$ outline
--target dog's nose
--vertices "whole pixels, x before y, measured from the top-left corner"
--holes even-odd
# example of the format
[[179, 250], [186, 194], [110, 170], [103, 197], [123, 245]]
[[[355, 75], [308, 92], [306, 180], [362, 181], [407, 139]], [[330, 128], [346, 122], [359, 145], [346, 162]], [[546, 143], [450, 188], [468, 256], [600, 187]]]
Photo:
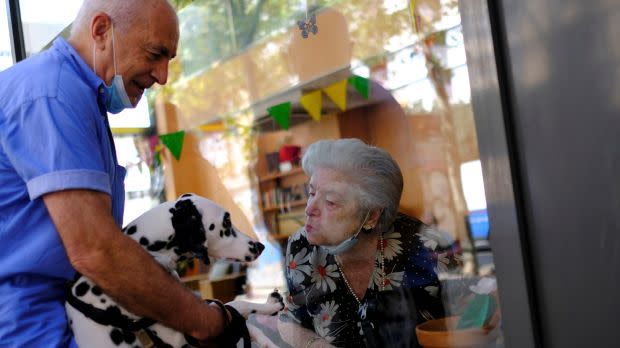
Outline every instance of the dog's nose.
[[260, 255], [265, 248], [265, 247], [262, 243], [258, 242], [256, 243], [256, 247], [258, 251], [258, 253], [256, 254]]

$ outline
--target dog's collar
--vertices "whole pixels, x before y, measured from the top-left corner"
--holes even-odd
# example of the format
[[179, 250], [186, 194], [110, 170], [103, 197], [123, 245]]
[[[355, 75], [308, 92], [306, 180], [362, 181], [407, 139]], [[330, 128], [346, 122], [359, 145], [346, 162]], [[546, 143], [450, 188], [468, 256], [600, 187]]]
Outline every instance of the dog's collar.
[[[209, 303], [213, 303], [219, 306], [222, 312], [224, 323], [224, 331], [218, 338], [219, 346], [226, 347], [236, 347], [239, 340], [243, 339], [243, 348], [251, 348], [251, 338], [247, 327], [246, 320], [234, 307], [224, 304], [218, 300], [205, 299], [205, 302]], [[230, 313], [232, 320], [229, 320], [227, 313]]]

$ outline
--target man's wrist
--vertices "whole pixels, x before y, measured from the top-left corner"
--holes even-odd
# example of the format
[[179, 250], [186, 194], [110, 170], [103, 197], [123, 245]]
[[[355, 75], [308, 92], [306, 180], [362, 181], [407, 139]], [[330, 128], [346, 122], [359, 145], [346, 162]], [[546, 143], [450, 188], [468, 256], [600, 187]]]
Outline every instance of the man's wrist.
[[203, 302], [203, 304], [207, 310], [202, 312], [202, 317], [196, 322], [200, 325], [194, 331], [189, 333], [189, 335], [202, 342], [213, 339], [223, 334], [226, 329], [226, 322], [224, 315], [228, 316], [229, 314], [215, 303]]
[[209, 305], [216, 313], [216, 317], [219, 317], [220, 328], [214, 336], [218, 336], [223, 334], [228, 328], [230, 324], [231, 320], [231, 316], [222, 303], [217, 300], [209, 300]]

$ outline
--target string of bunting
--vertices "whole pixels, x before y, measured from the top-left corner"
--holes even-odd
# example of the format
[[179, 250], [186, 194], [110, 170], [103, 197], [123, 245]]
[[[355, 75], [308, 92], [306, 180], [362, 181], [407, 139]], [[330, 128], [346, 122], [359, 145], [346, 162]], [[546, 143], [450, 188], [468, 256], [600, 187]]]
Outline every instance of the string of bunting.
[[[323, 104], [323, 93], [337, 105], [340, 110], [345, 111], [347, 106], [347, 85], [352, 86], [364, 99], [368, 100], [370, 92], [370, 84], [367, 78], [355, 75], [318, 90], [310, 92], [301, 96], [299, 101], [302, 106], [308, 113], [314, 121], [319, 122], [322, 116], [321, 112]], [[181, 157], [186, 131], [183, 130], [172, 133], [164, 134], [158, 136], [159, 143], [154, 148], [154, 155], [153, 159], [156, 165], [161, 164], [161, 152], [163, 147], [167, 148], [175, 159], [179, 161]], [[267, 111], [281, 129], [289, 130], [292, 102], [286, 102], [269, 107]], [[224, 131], [224, 124], [210, 124], [197, 127], [202, 131], [207, 132]]]
[[[357, 75], [353, 75], [347, 79], [339, 81], [321, 89], [304, 94], [300, 98], [300, 103], [314, 121], [321, 121], [321, 114], [323, 99], [322, 97], [324, 93], [330, 100], [336, 104], [341, 111], [345, 111], [347, 106], [347, 85], [352, 86], [364, 99], [368, 100], [370, 92], [370, 84], [368, 78], [362, 77]], [[275, 105], [267, 109], [269, 114], [282, 129], [287, 130], [289, 128], [292, 105], [291, 101]]]
[[[368, 100], [370, 92], [370, 84], [368, 78], [363, 77], [353, 74], [350, 78], [337, 82], [319, 90], [310, 92], [301, 96], [299, 102], [315, 122], [320, 122], [322, 114], [323, 93], [339, 107], [341, 111], [346, 111], [347, 101], [346, 85], [351, 85], [364, 99]], [[154, 157], [153, 159], [156, 164], [161, 164], [161, 158], [162, 144], [168, 149], [176, 160], [180, 160], [185, 134], [185, 130], [158, 136], [160, 143], [154, 147]], [[289, 130], [292, 102], [286, 102], [267, 108], [269, 114], [282, 129]], [[308, 38], [308, 33], [311, 32], [316, 35], [318, 31], [318, 27], [316, 24], [316, 16], [308, 16], [308, 8], [306, 3], [306, 21], [298, 21], [298, 25], [304, 38]], [[416, 10], [416, 0], [409, 0], [409, 12], [413, 27], [415, 32], [419, 34], [419, 20]], [[224, 129], [222, 124], [198, 126], [199, 129], [206, 132], [221, 131]]]

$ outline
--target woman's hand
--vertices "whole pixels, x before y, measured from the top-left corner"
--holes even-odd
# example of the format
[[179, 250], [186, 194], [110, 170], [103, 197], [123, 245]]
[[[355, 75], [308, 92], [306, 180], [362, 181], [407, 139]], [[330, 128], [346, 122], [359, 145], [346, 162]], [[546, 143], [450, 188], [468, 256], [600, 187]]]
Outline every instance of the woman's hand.
[[248, 330], [249, 330], [252, 341], [258, 344], [259, 347], [264, 348], [279, 348], [279, 346], [275, 343], [259, 328], [253, 324], [247, 323]]
[[277, 322], [277, 329], [282, 339], [287, 343], [294, 347], [307, 348], [336, 348], [325, 340], [319, 337], [316, 333], [305, 328], [290, 320], [282, 320], [282, 314]]

